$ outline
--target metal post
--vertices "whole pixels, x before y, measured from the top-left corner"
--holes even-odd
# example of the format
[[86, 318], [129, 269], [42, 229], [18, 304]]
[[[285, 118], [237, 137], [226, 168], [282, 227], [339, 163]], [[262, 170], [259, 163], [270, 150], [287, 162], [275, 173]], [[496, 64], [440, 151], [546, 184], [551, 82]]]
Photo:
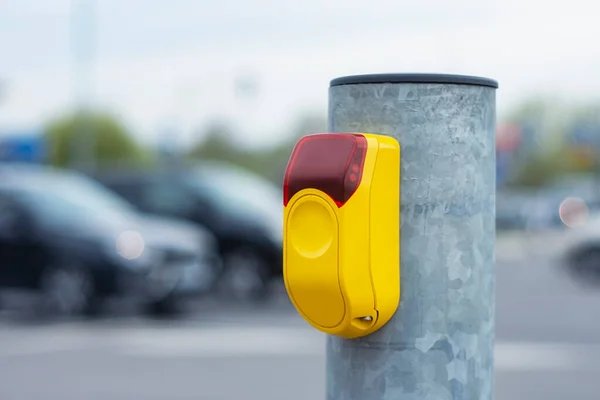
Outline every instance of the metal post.
[[401, 143], [401, 298], [398, 310], [392, 320], [380, 330], [364, 338], [351, 340], [330, 336], [327, 341], [327, 399], [332, 400], [481, 400], [490, 400], [493, 396], [494, 291], [495, 193], [495, 94], [497, 82], [483, 78], [449, 75], [419, 74], [393, 74], [346, 77], [333, 80], [329, 92], [329, 131], [377, 133], [395, 137]]
[[76, 132], [69, 145], [69, 163], [71, 167], [93, 173], [97, 167], [96, 162], [97, 132], [94, 131], [93, 110], [93, 101], [95, 86], [95, 38], [96, 0], [72, 0], [71, 6], [72, 20], [71, 35], [74, 59], [74, 83], [76, 107], [78, 112], [82, 112], [86, 116], [80, 120], [76, 127]]

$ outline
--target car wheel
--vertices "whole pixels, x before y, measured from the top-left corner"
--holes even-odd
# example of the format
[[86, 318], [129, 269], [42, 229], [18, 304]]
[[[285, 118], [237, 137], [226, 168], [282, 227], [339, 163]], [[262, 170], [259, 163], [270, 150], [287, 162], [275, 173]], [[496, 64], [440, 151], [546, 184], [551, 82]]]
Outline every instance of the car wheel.
[[97, 309], [97, 300], [95, 297], [94, 283], [91, 274], [83, 268], [73, 267], [50, 267], [45, 270], [41, 278], [41, 288], [43, 299], [42, 311], [46, 314], [57, 314], [60, 316], [71, 316], [92, 315], [96, 313]]
[[262, 301], [268, 299], [270, 292], [270, 281], [269, 266], [266, 260], [257, 252], [251, 249], [244, 248], [232, 251], [225, 255], [223, 262], [224, 267], [223, 276], [221, 279], [222, 287], [227, 295], [232, 297], [237, 300], [246, 301]]

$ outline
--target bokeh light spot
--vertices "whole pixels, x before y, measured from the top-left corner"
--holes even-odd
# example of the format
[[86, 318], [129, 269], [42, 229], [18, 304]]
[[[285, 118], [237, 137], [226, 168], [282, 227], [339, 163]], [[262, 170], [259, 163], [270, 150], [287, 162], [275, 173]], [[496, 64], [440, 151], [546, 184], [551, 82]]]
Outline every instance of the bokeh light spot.
[[117, 239], [116, 244], [116, 248], [118, 253], [123, 257], [127, 259], [134, 259], [139, 258], [142, 254], [144, 250], [145, 244], [143, 238], [139, 232], [131, 230], [133, 231], [125, 231], [121, 233]]
[[562, 222], [567, 226], [572, 228], [577, 227], [584, 225], [587, 221], [589, 216], [589, 211], [588, 207], [586, 203], [583, 199], [575, 197], [568, 197], [564, 199], [559, 208], [559, 215]]

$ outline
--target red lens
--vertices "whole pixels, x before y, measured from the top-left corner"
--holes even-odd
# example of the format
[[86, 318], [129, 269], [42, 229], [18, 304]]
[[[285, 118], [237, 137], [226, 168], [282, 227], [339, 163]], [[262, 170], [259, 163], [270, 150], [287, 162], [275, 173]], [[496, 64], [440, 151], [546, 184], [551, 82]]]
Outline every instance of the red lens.
[[362, 134], [337, 134], [319, 134], [306, 136], [297, 143], [288, 164], [284, 180], [284, 206], [286, 206], [291, 198], [300, 191], [307, 188], [317, 189], [329, 195], [339, 207], [347, 202], [360, 185], [367, 148], [367, 140]]

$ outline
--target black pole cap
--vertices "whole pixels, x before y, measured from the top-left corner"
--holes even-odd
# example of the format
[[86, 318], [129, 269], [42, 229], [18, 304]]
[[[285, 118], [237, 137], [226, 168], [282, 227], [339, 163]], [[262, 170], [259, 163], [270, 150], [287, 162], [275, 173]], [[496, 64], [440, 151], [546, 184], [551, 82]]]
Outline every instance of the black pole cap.
[[498, 82], [488, 78], [463, 75], [424, 73], [388, 73], [384, 74], [371, 74], [346, 76], [333, 79], [330, 83], [330, 87], [345, 85], [360, 84], [383, 84], [388, 83], [392, 84], [409, 83], [427, 83], [450, 84], [471, 85], [498, 88]]

